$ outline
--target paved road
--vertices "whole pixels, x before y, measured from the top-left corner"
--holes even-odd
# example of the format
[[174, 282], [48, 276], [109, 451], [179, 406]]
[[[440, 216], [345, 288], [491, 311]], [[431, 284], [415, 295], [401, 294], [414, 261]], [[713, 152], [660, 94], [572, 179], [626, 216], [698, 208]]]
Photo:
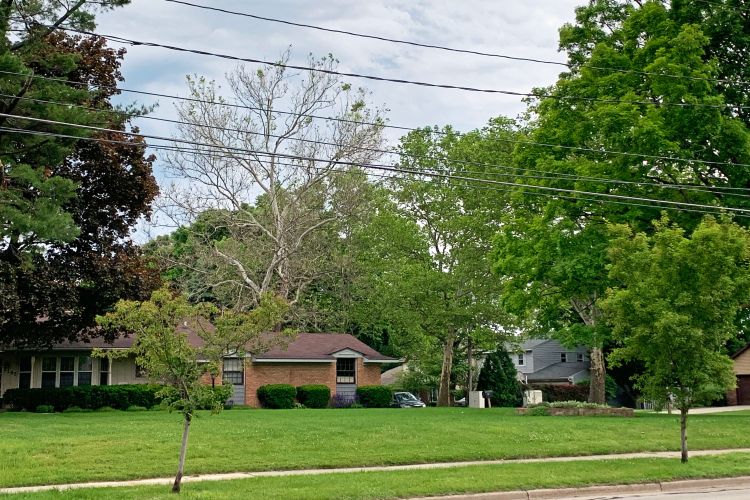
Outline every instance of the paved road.
[[750, 499], [750, 489], [737, 489], [725, 490], [708, 489], [700, 491], [692, 492], [649, 494], [629, 495], [623, 494], [609, 496], [569, 497], [560, 498], [559, 500], [632, 500], [714, 500], [745, 500]]

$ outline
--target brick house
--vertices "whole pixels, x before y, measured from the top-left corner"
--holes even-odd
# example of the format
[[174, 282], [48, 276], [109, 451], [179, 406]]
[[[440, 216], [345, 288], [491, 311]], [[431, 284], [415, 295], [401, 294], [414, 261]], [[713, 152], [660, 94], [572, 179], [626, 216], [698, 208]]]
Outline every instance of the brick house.
[[731, 356], [733, 363], [734, 369], [737, 379], [737, 385], [736, 389], [729, 390], [726, 394], [726, 400], [728, 405], [750, 405], [750, 343]]
[[[301, 333], [285, 346], [277, 347], [257, 356], [248, 353], [245, 358], [228, 357], [223, 360], [223, 380], [234, 385], [233, 403], [258, 407], [257, 389], [264, 384], [290, 384], [296, 386], [307, 384], [324, 384], [330, 388], [332, 395], [353, 396], [358, 385], [380, 385], [381, 365], [401, 362], [400, 360], [384, 356], [349, 334], [323, 334]], [[63, 342], [44, 352], [18, 351], [0, 351], [0, 396], [9, 388], [31, 388], [88, 385], [112, 385], [148, 383], [147, 375], [136, 365], [134, 357], [109, 360], [105, 358], [92, 358], [91, 353], [94, 348], [118, 350], [130, 348], [132, 337], [120, 337], [109, 343], [97, 337], [88, 342]], [[196, 335], [188, 335], [191, 342], [198, 342]]]

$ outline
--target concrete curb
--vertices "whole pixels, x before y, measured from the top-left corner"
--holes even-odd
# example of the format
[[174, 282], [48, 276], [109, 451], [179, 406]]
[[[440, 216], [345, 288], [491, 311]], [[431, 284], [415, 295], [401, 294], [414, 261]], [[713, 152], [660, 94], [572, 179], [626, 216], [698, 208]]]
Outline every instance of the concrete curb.
[[616, 485], [593, 486], [589, 487], [525, 490], [442, 496], [420, 497], [411, 500], [537, 500], [587, 498], [595, 498], [614, 495], [632, 495], [691, 492], [709, 492], [719, 490], [750, 488], [750, 476], [709, 479], [684, 480], [665, 482]]
[[[416, 470], [455, 468], [488, 465], [497, 465], [517, 463], [532, 463], [615, 460], [647, 458], [679, 458], [680, 452], [643, 452], [601, 455], [593, 455], [516, 459], [508, 459], [477, 461], [449, 462], [380, 466], [319, 469], [278, 470], [270, 471], [219, 473], [184, 476], [183, 482], [221, 481], [259, 477], [273, 477], [368, 472], [384, 472]], [[0, 494], [10, 494], [40, 492], [44, 491], [95, 488], [158, 485], [172, 485], [173, 477], [156, 478], [114, 481], [102, 481], [64, 484], [40, 485], [0, 488]], [[740, 449], [696, 450], [691, 452], [691, 456], [721, 455], [731, 453], [750, 453], [750, 448], [738, 448]], [[483, 497], [460, 496], [459, 498], [485, 498]], [[556, 498], [552, 497], [533, 497], [536, 498]], [[531, 498], [524, 492], [526, 499]]]

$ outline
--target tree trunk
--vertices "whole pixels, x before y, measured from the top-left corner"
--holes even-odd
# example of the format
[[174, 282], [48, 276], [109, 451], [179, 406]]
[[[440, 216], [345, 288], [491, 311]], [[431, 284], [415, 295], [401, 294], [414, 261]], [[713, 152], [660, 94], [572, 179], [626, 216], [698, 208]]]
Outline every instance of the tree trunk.
[[454, 342], [454, 337], [451, 333], [446, 339], [443, 348], [443, 358], [438, 396], [437, 406], [450, 406], [450, 382], [453, 358]]
[[180, 452], [178, 469], [172, 489], [172, 493], [179, 493], [181, 488], [181, 481], [183, 476], [185, 459], [192, 416], [189, 414], [185, 414], [181, 447]]
[[680, 409], [680, 427], [681, 449], [681, 463], [688, 463], [687, 431], [687, 420], [689, 408], [684, 407]]
[[606, 403], [605, 381], [606, 377], [605, 364], [603, 351], [601, 347], [592, 347], [589, 354], [591, 363], [590, 372], [590, 389], [588, 401], [591, 403], [604, 404]]
[[468, 406], [469, 392], [473, 390], [473, 351], [471, 338], [469, 335], [467, 346], [467, 380], [465, 392], [465, 398]]

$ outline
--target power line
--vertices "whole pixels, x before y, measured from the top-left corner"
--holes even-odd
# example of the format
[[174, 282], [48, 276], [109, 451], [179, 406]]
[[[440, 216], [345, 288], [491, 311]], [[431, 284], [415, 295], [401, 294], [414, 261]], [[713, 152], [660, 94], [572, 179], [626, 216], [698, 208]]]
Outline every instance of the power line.
[[[496, 185], [535, 189], [557, 193], [579, 194], [610, 199], [637, 201], [666, 204], [670, 206], [719, 210], [724, 210], [736, 213], [750, 213], [750, 209], [736, 207], [708, 205], [704, 204], [622, 195], [546, 186], [535, 185], [516, 182], [482, 179], [456, 175], [412, 170], [400, 168], [395, 166], [369, 163], [364, 163], [342, 160], [324, 159], [286, 153], [274, 153], [265, 151], [249, 150], [236, 147], [222, 146], [221, 150], [244, 153], [248, 153], [258, 156], [279, 157], [291, 160], [310, 161], [317, 161], [332, 164], [352, 166], [365, 169], [373, 169], [381, 171], [407, 173], [436, 178], [453, 179]], [[99, 132], [109, 132], [139, 137], [149, 138], [177, 143], [203, 147], [216, 148], [216, 145], [185, 140], [124, 131], [99, 127], [62, 122], [51, 120], [0, 113], [0, 117], [12, 118], [54, 125], [69, 126]]]
[[[118, 93], [122, 92], [181, 101], [215, 105], [219, 106], [256, 111], [288, 116], [302, 116], [322, 120], [360, 125], [374, 126], [407, 132], [422, 131], [425, 129], [396, 125], [390, 125], [386, 123], [362, 121], [338, 117], [330, 117], [307, 113], [298, 113], [282, 110], [278, 110], [235, 103], [231, 103], [194, 98], [113, 86], [102, 85], [97, 88]], [[528, 146], [534, 146], [611, 155], [616, 155], [672, 162], [695, 163], [717, 166], [750, 167], [750, 163], [739, 163], [709, 160], [681, 158], [672, 156], [658, 155], [565, 145], [522, 140], [495, 138], [494, 141], [518, 144]], [[0, 70], [0, 74], [13, 75], [58, 82], [78, 86], [88, 86], [84, 83], [71, 81], [65, 79], [25, 73]], [[442, 131], [431, 129], [431, 133], [443, 135]], [[78, 106], [74, 104], [65, 104], [69, 106]], [[727, 188], [731, 189], [744, 189], [742, 188]]]
[[[504, 178], [514, 178], [579, 181], [599, 182], [609, 184], [635, 185], [639, 187], [650, 186], [662, 189], [672, 189], [686, 191], [742, 197], [750, 197], [748, 194], [740, 194], [729, 192], [725, 193], [722, 191], [746, 191], [746, 188], [719, 186], [632, 181], [554, 172], [542, 170], [532, 169], [458, 159], [441, 158], [445, 161], [456, 164], [462, 164], [503, 170], [506, 172], [479, 172], [455, 169], [454, 173], [466, 173]], [[180, 120], [145, 115], [143, 116], [134, 116], [135, 119], [143, 119], [181, 125], [194, 125], [195, 127], [262, 136], [266, 135], [271, 138], [282, 138], [282, 136], [243, 129], [216, 126], [207, 124], [196, 124]], [[365, 151], [383, 154], [396, 155], [403, 158], [436, 160], [428, 155], [420, 155], [397, 150], [391, 150], [363, 147], [358, 147], [357, 151]], [[79, 105], [72, 105], [56, 101], [23, 97], [19, 99], [40, 103], [64, 106], [71, 106], [95, 112], [106, 112], [111, 111]], [[335, 143], [324, 141], [292, 137], [283, 137], [289, 140], [325, 146], [340, 146]], [[16, 96], [0, 93], [0, 97], [6, 97], [15, 98]], [[544, 175], [532, 175], [537, 172]]]
[[189, 7], [281, 24], [356, 37], [443, 51], [487, 57], [565, 67], [571, 69], [586, 68], [596, 70], [632, 74], [698, 81], [705, 81], [719, 83], [750, 84], [750, 82], [670, 74], [591, 65], [590, 64], [576, 65], [558, 61], [524, 57], [466, 49], [454, 48], [445, 46], [391, 38], [375, 35], [324, 27], [275, 18], [268, 17], [199, 4], [181, 0], [165, 0], [163, 1]]
[[[467, 181], [461, 186], [482, 190], [501, 192], [515, 192], [519, 191], [526, 195], [539, 196], [565, 200], [570, 202], [589, 201], [603, 205], [610, 204], [655, 209], [697, 213], [711, 215], [722, 215], [723, 206], [707, 210], [639, 203], [611, 200], [606, 200], [561, 194], [542, 193], [534, 191], [529, 191], [525, 188], [505, 188], [493, 186], [481, 186]], [[76, 136], [43, 131], [38, 131], [4, 127], [0, 127], [0, 131], [5, 131], [33, 135], [57, 137], [88, 141], [108, 143], [185, 153], [198, 156], [222, 159], [236, 159], [236, 155], [229, 155], [165, 145], [135, 144], [131, 142], [100, 138]], [[383, 179], [410, 179], [399, 175], [388, 175], [366, 172], [366, 175]], [[317, 167], [308, 165], [304, 168], [328, 171], [332, 173], [341, 174], [348, 172], [331, 168]], [[409, 175], [435, 177], [435, 175], [413, 170], [401, 169], [401, 171]], [[295, 167], [299, 168], [300, 164], [287, 163], [276, 161], [276, 165]], [[358, 168], [367, 169], [367, 165], [353, 164]], [[750, 216], [739, 213], [735, 217], [750, 218]], [[443, 175], [447, 180], [454, 181], [453, 176]], [[255, 161], [259, 161], [259, 158], [251, 157]], [[662, 200], [649, 200], [657, 203]], [[245, 152], [247, 156], [253, 152]], [[481, 182], [482, 178], [475, 180]], [[267, 154], [268, 157], [274, 154]], [[538, 185], [531, 188], [538, 188]]]
[[154, 42], [136, 40], [120, 36], [110, 35], [66, 27], [59, 27], [55, 29], [91, 36], [100, 37], [116, 43], [159, 48], [179, 52], [213, 57], [236, 61], [267, 65], [268, 66], [340, 76], [424, 87], [513, 96], [518, 97], [546, 98], [564, 101], [568, 100], [603, 103], [610, 103], [688, 108], [735, 109], [744, 109], [750, 106], [736, 106], [727, 104], [721, 105], [716, 104], [645, 101], [614, 99], [523, 92], [500, 89], [481, 88], [458, 85], [444, 84], [371, 75], [338, 71], [319, 67], [304, 66], [237, 56], [197, 49], [193, 49]]

